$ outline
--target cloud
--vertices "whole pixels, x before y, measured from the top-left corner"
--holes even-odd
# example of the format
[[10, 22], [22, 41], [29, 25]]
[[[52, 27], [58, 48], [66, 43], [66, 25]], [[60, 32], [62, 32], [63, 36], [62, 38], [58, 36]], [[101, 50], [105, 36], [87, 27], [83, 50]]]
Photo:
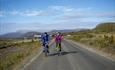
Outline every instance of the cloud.
[[12, 11], [8, 13], [12, 15], [17, 15], [21, 13], [18, 11]]
[[92, 12], [93, 8], [92, 7], [78, 8], [73, 8], [65, 6], [51, 6], [49, 7], [57, 12], [57, 11], [60, 13], [57, 13], [62, 15], [56, 17], [56, 18], [54, 19], [63, 21], [68, 20], [66, 21], [71, 20], [75, 20], [73, 19], [80, 20], [80, 19], [85, 20], [86, 18], [90, 19], [88, 18], [115, 18], [115, 13], [113, 12]]
[[61, 13], [64, 14], [65, 13], [66, 15], [67, 12], [71, 12], [75, 9], [64, 6], [49, 6], [47, 9], [43, 10], [29, 10], [17, 11], [13, 10], [15, 11], [9, 11], [10, 16], [11, 15], [15, 15], [26, 16], [51, 16], [60, 15]]
[[0, 13], [0, 17], [2, 17], [4, 15]]
[[45, 11], [39, 10], [26, 10], [24, 11], [12, 11], [8, 12], [9, 15], [13, 15], [13, 16], [17, 15], [24, 16], [48, 16], [50, 14]]
[[[33, 17], [37, 16], [41, 17], [42, 16], [49, 17], [49, 18], [47, 19], [52, 20], [49, 22], [55, 22], [60, 21], [58, 22], [67, 21], [73, 21], [78, 22], [76, 21], [87, 22], [93, 22], [98, 21], [97, 18], [101, 19], [102, 21], [102, 19], [105, 20], [110, 19], [110, 20], [114, 18], [115, 18], [115, 13], [113, 12], [101, 12], [95, 13], [97, 12], [92, 12], [93, 8], [91, 7], [77, 8], [75, 8], [67, 6], [57, 6], [53, 5], [55, 6], [50, 6], [46, 9], [42, 10], [26, 10], [20, 11], [16, 10], [7, 12], [3, 13], [8, 15], [9, 14], [15, 16], [15, 15], [22, 16]], [[3, 16], [2, 12], [1, 14], [0, 12], [0, 16]], [[49, 16], [52, 16], [50, 17]]]
[[84, 8], [80, 8], [76, 9], [71, 7], [65, 6], [49, 6], [47, 9], [43, 10], [25, 10], [21, 11], [15, 10], [4, 13], [8, 15], [13, 15], [13, 16], [17, 15], [24, 16], [51, 16], [62, 15], [69, 14], [76, 13], [84, 11], [87, 12], [85, 11], [92, 9], [90, 7]]
[[69, 20], [73, 19], [84, 18], [88, 16], [83, 14], [78, 13], [80, 14], [76, 13], [78, 14], [70, 14], [61, 16], [56, 18], [56, 19], [61, 20]]
[[61, 16], [56, 18], [56, 19], [61, 20], [68, 20], [75, 19], [88, 18], [115, 18], [115, 13], [109, 13], [111, 12], [107, 13], [91, 13], [79, 12], [75, 12], [77, 13], [73, 13]]
[[50, 9], [58, 11], [69, 12], [80, 12], [78, 11], [82, 12], [80, 11], [86, 11], [84, 12], [89, 11], [93, 8], [91, 7], [79, 8], [75, 8], [67, 6], [49, 6]]
[[92, 10], [92, 7], [87, 7], [85, 8], [77, 8], [76, 10], [77, 12], [88, 11]]
[[55, 10], [61, 10], [65, 8], [65, 6], [49, 6], [50, 9]]
[[71, 7], [65, 6], [49, 6], [49, 10], [51, 10], [55, 13], [62, 14], [66, 14], [70, 12], [74, 12], [75, 10], [76, 9]]
[[0, 17], [3, 17], [4, 16], [4, 12], [2, 11], [0, 11]]
[[49, 6], [49, 9], [58, 11], [62, 11], [70, 9], [69, 7], [63, 6]]
[[115, 19], [115, 13], [110, 12], [108, 13], [99, 13], [95, 14], [95, 16], [100, 17], [114, 17]]
[[25, 11], [20, 14], [23, 16], [44, 16], [46, 14], [42, 11], [32, 10], [34, 11]]

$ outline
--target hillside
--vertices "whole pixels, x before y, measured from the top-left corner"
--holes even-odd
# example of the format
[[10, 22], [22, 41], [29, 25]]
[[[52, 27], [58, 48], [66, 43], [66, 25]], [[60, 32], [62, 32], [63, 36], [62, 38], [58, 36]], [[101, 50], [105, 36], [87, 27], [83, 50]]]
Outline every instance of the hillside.
[[50, 31], [51, 33], [62, 32], [60, 33], [65, 33], [76, 32], [90, 30], [88, 29], [82, 28], [78, 28], [76, 29], [68, 29], [58, 30], [54, 30]]
[[110, 57], [111, 59], [115, 59], [115, 22], [113, 23], [114, 22], [110, 23], [103, 23], [99, 24], [93, 29], [88, 31], [76, 32], [69, 33], [70, 35], [71, 36], [66, 36], [66, 38], [73, 40], [77, 42], [85, 45], [89, 48], [99, 51], [107, 55], [107, 57]]
[[35, 36], [33, 35], [38, 35], [42, 33], [34, 31], [26, 32], [22, 32], [16, 31], [18, 32], [13, 32], [2, 35], [0, 35], [0, 39], [23, 39], [24, 37], [29, 38], [33, 38]]
[[108, 22], [106, 23], [102, 23], [97, 25], [96, 28], [94, 28], [95, 31], [106, 32], [115, 32], [115, 22]]

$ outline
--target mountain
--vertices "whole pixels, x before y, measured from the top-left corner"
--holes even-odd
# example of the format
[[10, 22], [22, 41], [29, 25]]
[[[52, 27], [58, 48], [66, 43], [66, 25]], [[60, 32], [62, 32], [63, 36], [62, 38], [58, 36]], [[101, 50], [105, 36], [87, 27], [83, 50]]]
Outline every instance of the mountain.
[[[36, 35], [40, 35], [41, 33], [40, 32], [32, 31], [24, 30], [20, 30], [20, 31], [8, 33], [3, 35], [0, 35], [0, 39], [22, 39], [26, 37], [27, 38], [33, 38], [35, 34]], [[65, 29], [63, 30], [53, 30], [47, 33], [49, 33], [50, 34], [58, 32], [64, 33], [75, 32], [84, 31], [88, 29]]]
[[23, 33], [23, 37], [29, 38], [33, 38], [35, 34], [36, 35], [40, 35], [42, 33], [38, 32], [33, 31], [29, 32], [28, 32], [24, 34]]
[[0, 39], [13, 39], [22, 38], [26, 37], [27, 38], [31, 38], [35, 36], [33, 35], [37, 35], [42, 34], [40, 32], [30, 31], [31, 32], [27, 31], [28, 32], [24, 31], [25, 32], [21, 31], [16, 31], [18, 32], [13, 32], [1, 35], [0, 34]]
[[94, 29], [95, 31], [102, 32], [115, 32], [115, 22], [105, 22], [107, 23], [102, 23], [97, 25]]
[[73, 32], [77, 32], [87, 30], [89, 29], [78, 28], [80, 29], [67, 29], [59, 30], [55, 30], [49, 31], [53, 33], [58, 32], [66, 33]]
[[17, 32], [11, 32], [13, 33], [9, 33], [2, 35], [0, 35], [0, 38], [4, 39], [5, 37], [5, 39], [10, 38], [18, 38], [22, 37], [23, 33]]

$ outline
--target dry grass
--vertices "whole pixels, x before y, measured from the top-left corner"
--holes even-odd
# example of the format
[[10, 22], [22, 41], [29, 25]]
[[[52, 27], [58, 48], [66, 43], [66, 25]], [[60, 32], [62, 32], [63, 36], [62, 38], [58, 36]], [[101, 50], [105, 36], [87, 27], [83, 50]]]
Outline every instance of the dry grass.
[[38, 51], [39, 47], [40, 47], [40, 43], [38, 41], [35, 41], [31, 42], [26, 42], [18, 43], [14, 45], [9, 46], [11, 47], [5, 48], [0, 49], [0, 70], [12, 70], [14, 67], [16, 65], [23, 61], [24, 59], [33, 54], [37, 51]]
[[[106, 33], [100, 34], [90, 33], [82, 34], [78, 33], [80, 34], [75, 35], [77, 34], [70, 36], [72, 37], [68, 37], [68, 38], [81, 43], [91, 46], [91, 47], [99, 50], [107, 53], [113, 55], [115, 55], [115, 34]], [[88, 35], [89, 35], [89, 36], [88, 37]]]

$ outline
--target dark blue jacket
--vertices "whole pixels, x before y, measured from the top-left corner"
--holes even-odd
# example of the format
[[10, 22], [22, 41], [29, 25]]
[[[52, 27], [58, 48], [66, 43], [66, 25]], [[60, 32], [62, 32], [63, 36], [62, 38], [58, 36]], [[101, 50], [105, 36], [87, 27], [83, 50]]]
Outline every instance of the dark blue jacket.
[[42, 44], [43, 43], [48, 43], [49, 41], [49, 35], [48, 34], [46, 35], [42, 34], [41, 37]]

